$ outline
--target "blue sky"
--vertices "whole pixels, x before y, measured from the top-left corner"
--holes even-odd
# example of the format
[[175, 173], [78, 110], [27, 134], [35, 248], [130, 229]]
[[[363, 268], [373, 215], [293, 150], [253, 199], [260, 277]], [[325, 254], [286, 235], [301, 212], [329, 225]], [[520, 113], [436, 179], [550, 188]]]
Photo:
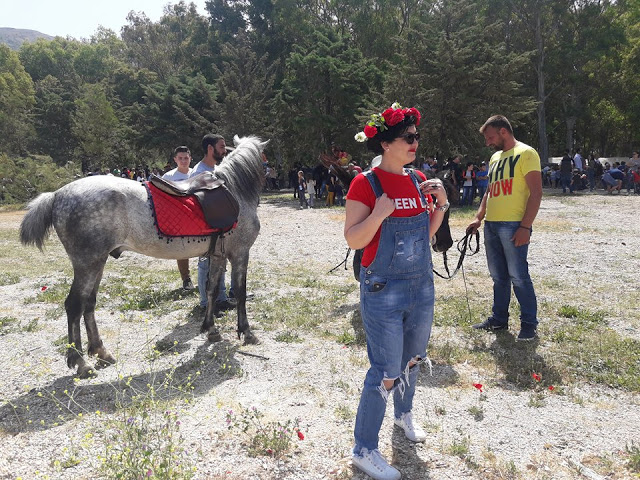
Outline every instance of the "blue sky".
[[[0, 27], [22, 28], [36, 30], [49, 35], [69, 36], [88, 39], [95, 32], [99, 25], [109, 28], [119, 34], [121, 27], [127, 23], [126, 18], [130, 11], [143, 12], [153, 21], [157, 21], [161, 16], [165, 5], [169, 3], [175, 4], [179, 1], [158, 0], [25, 0], [0, 0]], [[205, 0], [195, 0], [186, 2], [196, 4], [199, 12], [204, 15], [204, 8]]]

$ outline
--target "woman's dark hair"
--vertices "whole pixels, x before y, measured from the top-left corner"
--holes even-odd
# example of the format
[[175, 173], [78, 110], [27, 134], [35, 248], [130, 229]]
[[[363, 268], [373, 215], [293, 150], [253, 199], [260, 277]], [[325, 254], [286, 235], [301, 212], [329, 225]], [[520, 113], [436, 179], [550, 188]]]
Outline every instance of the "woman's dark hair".
[[415, 116], [409, 115], [404, 117], [404, 120], [393, 126], [389, 127], [382, 132], [378, 132], [374, 137], [368, 138], [366, 143], [368, 150], [369, 150], [378, 155], [382, 154], [384, 150], [381, 144], [383, 142], [391, 142], [403, 135], [411, 125], [415, 125], [417, 120]]

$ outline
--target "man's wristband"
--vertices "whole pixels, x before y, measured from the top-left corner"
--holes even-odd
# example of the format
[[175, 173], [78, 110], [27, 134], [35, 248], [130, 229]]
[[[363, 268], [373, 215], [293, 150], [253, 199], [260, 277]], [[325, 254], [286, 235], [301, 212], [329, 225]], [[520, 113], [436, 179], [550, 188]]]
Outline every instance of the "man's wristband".
[[517, 228], [519, 228], [527, 230], [531, 233], [532, 233], [532, 227], [526, 227], [521, 225]]

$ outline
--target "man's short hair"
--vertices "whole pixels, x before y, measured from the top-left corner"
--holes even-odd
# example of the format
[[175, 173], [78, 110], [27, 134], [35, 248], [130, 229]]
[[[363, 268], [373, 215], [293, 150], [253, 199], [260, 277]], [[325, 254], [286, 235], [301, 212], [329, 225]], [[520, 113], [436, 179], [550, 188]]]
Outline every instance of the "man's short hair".
[[179, 153], [186, 153], [190, 155], [191, 155], [190, 152], [189, 148], [185, 146], [179, 146], [174, 149], [173, 154], [174, 158]]
[[217, 143], [221, 140], [224, 140], [224, 137], [220, 135], [216, 134], [208, 134], [203, 137], [202, 142], [202, 146], [203, 150], [206, 154], [209, 145], [215, 147]]
[[511, 134], [513, 134], [513, 130], [511, 125], [509, 121], [505, 116], [501, 115], [494, 115], [487, 119], [485, 123], [479, 129], [480, 133], [484, 133], [485, 129], [488, 127], [499, 129], [504, 128]]

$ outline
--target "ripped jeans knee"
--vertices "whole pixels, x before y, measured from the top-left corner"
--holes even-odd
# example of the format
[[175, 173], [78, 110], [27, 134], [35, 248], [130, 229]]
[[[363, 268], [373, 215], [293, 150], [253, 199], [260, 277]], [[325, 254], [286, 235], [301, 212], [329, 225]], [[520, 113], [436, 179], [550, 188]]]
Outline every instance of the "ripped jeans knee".
[[[406, 365], [405, 368], [399, 377], [393, 378], [383, 377], [377, 389], [386, 404], [390, 394], [397, 392], [401, 398], [404, 398], [404, 394], [407, 388], [416, 384], [420, 364], [425, 363], [429, 366], [431, 377], [432, 375], [432, 363], [428, 357], [423, 358], [417, 355], [410, 360]], [[393, 386], [389, 389], [385, 384], [387, 381], [394, 380]]]

